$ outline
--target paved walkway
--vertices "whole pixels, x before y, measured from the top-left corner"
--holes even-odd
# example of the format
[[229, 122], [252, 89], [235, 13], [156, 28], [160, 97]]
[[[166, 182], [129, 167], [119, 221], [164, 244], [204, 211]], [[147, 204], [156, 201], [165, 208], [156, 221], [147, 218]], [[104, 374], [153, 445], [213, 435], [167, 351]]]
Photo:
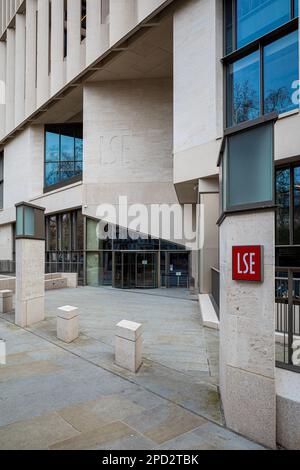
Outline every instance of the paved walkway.
[[[223, 428], [217, 384], [218, 368], [218, 340], [217, 333], [201, 327], [197, 301], [136, 292], [126, 292], [110, 289], [80, 288], [75, 290], [49, 291], [46, 295], [47, 320], [24, 331], [12, 324], [13, 314], [0, 319], [0, 337], [7, 340], [7, 366], [0, 366], [0, 449], [179, 449], [259, 449], [259, 446]], [[144, 323], [144, 365], [136, 376], [114, 365], [114, 329], [117, 322], [124, 318]], [[70, 303], [80, 308], [81, 337], [69, 346], [56, 339], [56, 307]]]

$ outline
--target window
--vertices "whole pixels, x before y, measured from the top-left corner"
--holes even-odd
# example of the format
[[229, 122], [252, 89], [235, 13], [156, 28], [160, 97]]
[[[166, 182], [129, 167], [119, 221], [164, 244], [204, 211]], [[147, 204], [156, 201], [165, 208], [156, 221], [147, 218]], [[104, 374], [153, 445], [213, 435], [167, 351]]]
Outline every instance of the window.
[[278, 207], [277, 209], [276, 226], [276, 245], [281, 246], [300, 245], [300, 166], [299, 165], [291, 165], [277, 169], [276, 174], [276, 203]]
[[68, 14], [67, 7], [67, 0], [65, 0], [64, 7], [64, 58], [68, 57], [67, 56], [67, 40], [68, 36], [67, 27]]
[[58, 185], [68, 184], [80, 180], [82, 175], [83, 149], [82, 128], [82, 124], [73, 125], [52, 125], [46, 126], [45, 133], [45, 188], [49, 189], [53, 189]]
[[81, 0], [81, 41], [83, 41], [86, 37], [86, 27], [87, 9], [86, 0]]
[[294, 2], [289, 0], [228, 0], [225, 6], [225, 31], [226, 45], [225, 52], [228, 56], [224, 58], [227, 68], [227, 118], [226, 127], [231, 127], [271, 112], [283, 113], [299, 107], [295, 85], [299, 77], [299, 58], [298, 23], [295, 19], [298, 15], [298, 8]]
[[298, 17], [298, 0], [225, 0], [226, 54], [230, 53], [245, 46], [287, 23], [289, 21]]
[[101, 24], [107, 24], [109, 23], [110, 9], [110, 0], [101, 0]]
[[223, 210], [227, 211], [236, 210], [249, 207], [264, 207], [273, 203], [273, 123], [255, 127], [248, 130], [231, 135], [226, 138], [226, 144], [222, 161], [222, 181], [223, 203]]
[[4, 205], [4, 152], [0, 152], [0, 209], [3, 209]]

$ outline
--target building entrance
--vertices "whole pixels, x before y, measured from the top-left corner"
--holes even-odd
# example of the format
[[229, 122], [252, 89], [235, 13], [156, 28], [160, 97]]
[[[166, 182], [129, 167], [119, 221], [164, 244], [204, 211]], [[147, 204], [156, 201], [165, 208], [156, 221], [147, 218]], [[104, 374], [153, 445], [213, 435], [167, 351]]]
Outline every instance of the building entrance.
[[158, 288], [158, 253], [130, 252], [114, 252], [114, 263], [113, 286], [117, 288], [124, 289], [140, 288], [143, 289]]

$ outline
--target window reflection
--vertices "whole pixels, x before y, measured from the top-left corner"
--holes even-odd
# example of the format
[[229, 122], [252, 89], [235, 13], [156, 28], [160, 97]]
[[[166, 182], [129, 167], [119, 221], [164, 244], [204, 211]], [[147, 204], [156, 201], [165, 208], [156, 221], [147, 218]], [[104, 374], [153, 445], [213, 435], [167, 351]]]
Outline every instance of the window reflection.
[[60, 183], [67, 182], [73, 178], [82, 175], [83, 146], [82, 131], [82, 124], [74, 124], [70, 125], [52, 125], [46, 127], [45, 144], [45, 186], [46, 188]]
[[300, 167], [296, 167], [294, 170], [294, 244], [296, 245], [300, 245]]
[[277, 171], [276, 176], [276, 204], [278, 205], [277, 214], [277, 237], [276, 243], [279, 245], [288, 245], [290, 241], [290, 231], [289, 227], [290, 223], [290, 169], [286, 168]]
[[273, 111], [280, 113], [289, 111], [298, 107], [298, 103], [293, 101], [292, 97], [295, 90], [292, 87], [293, 83], [298, 77], [298, 30], [272, 43], [264, 48], [264, 85], [265, 89], [264, 96], [264, 101], [265, 113], [269, 113]]
[[257, 51], [229, 66], [228, 87], [228, 125], [230, 126], [238, 124], [245, 121], [257, 118], [260, 113], [260, 60], [259, 51]]
[[277, 28], [291, 19], [290, 5], [290, 1], [284, 0], [237, 0], [237, 47], [239, 48]]

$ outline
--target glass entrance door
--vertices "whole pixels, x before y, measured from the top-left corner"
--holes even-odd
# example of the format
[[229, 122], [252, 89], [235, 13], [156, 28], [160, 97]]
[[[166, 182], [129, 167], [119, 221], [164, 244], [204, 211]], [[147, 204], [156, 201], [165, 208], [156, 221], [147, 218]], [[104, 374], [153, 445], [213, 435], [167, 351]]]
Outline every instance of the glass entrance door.
[[157, 259], [158, 255], [155, 253], [136, 253], [136, 287], [145, 289], [148, 288], [157, 288]]
[[140, 288], [144, 289], [149, 288], [157, 288], [158, 284], [157, 274], [158, 266], [158, 254], [156, 253], [121, 252], [116, 252], [114, 255], [114, 280], [113, 285], [117, 288], [123, 289]]

